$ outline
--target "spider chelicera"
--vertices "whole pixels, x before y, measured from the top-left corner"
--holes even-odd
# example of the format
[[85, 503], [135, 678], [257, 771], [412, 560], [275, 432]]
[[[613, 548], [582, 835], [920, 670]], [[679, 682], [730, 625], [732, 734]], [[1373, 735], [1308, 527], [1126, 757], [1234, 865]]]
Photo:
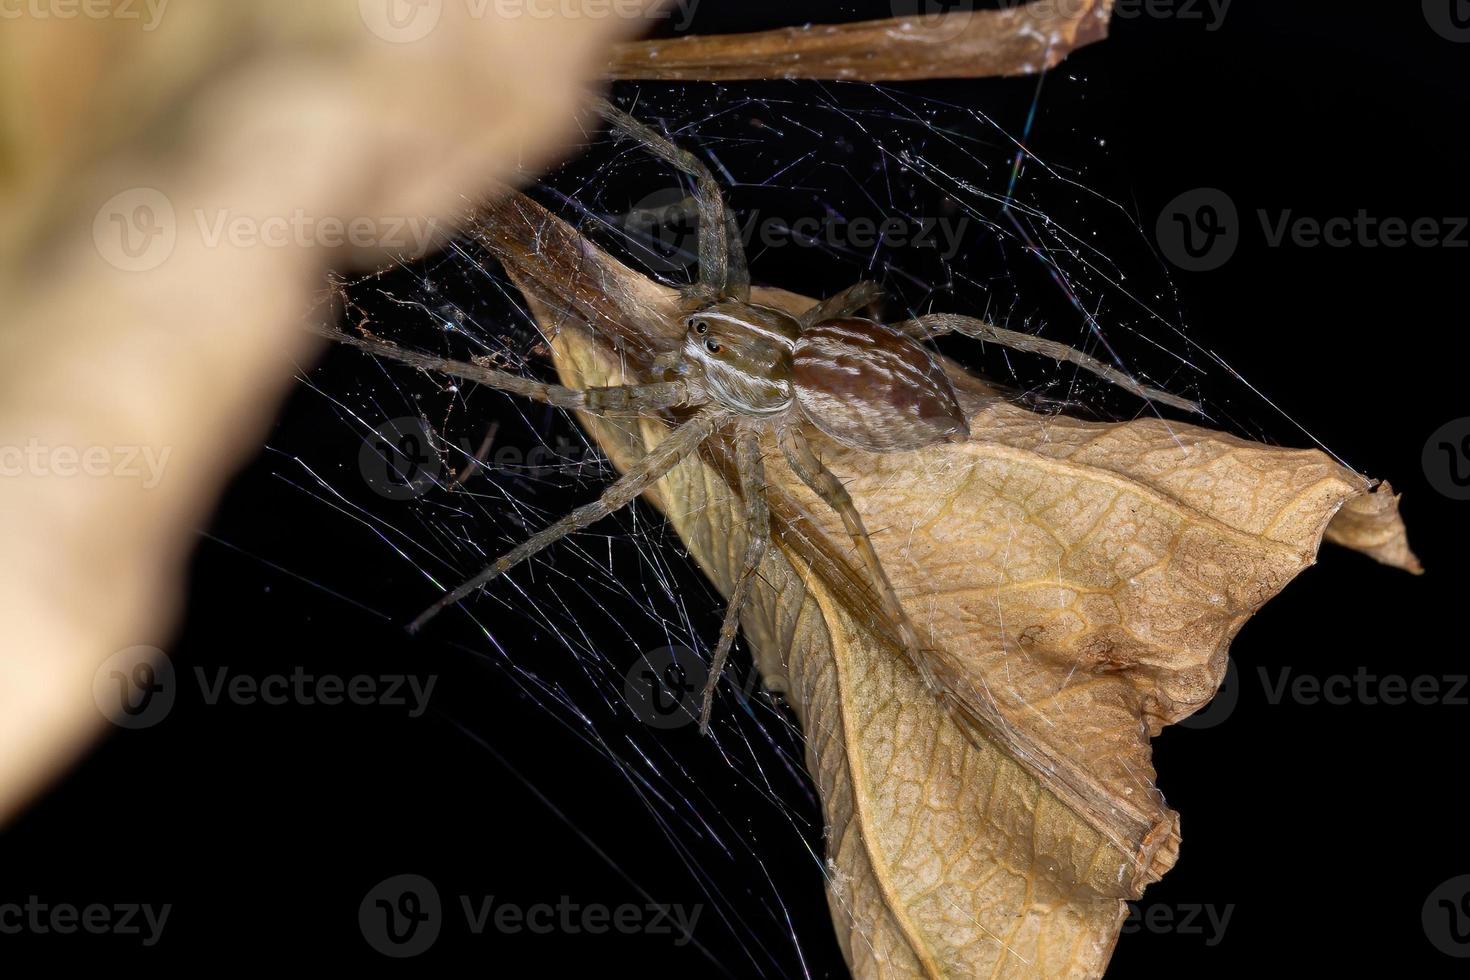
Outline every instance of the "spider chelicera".
[[596, 501], [578, 508], [502, 556], [480, 573], [443, 596], [409, 625], [411, 633], [549, 545], [625, 507], [718, 432], [730, 433], [750, 539], [722, 623], [702, 701], [699, 728], [707, 732], [715, 688], [735, 639], [741, 610], [771, 540], [760, 441], [772, 432], [790, 469], [841, 517], [880, 603], [915, 667], [936, 693], [943, 693], [920, 652], [917, 634], [897, 598], [860, 516], [842, 483], [823, 465], [803, 433], [809, 425], [845, 446], [873, 453], [907, 452], [968, 437], [970, 430], [949, 377], [921, 341], [952, 332], [1072, 363], [1144, 399], [1195, 412], [1197, 404], [1142, 384], [1126, 374], [1068, 346], [964, 316], [935, 314], [891, 326], [856, 316], [880, 298], [876, 285], [862, 282], [796, 315], [750, 302], [750, 279], [737, 225], [711, 172], [697, 157], [610, 103], [599, 100], [596, 109], [621, 133], [693, 179], [698, 217], [698, 282], [686, 290], [683, 346], [658, 359], [654, 379], [642, 384], [576, 390], [477, 365], [414, 353], [377, 341], [326, 330], [338, 341], [421, 368], [480, 383], [549, 404], [595, 415], [663, 417], [670, 410], [693, 411], [666, 439], [640, 459]]

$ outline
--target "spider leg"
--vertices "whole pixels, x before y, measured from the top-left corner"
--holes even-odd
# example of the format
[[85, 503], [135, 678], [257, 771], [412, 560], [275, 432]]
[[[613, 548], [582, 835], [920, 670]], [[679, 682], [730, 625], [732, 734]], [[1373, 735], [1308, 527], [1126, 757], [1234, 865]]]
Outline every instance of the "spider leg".
[[765, 497], [765, 479], [758, 432], [752, 428], [738, 432], [735, 458], [746, 509], [748, 541], [740, 571], [728, 602], [704, 691], [700, 716], [700, 734], [708, 733], [715, 691], [738, 631], [740, 611], [748, 597], [756, 573], [768, 549], [770, 536], [769, 513]]
[[622, 134], [641, 143], [648, 151], [695, 180], [695, 201], [699, 211], [700, 299], [706, 303], [724, 299], [749, 300], [750, 279], [739, 227], [726, 205], [719, 185], [707, 167], [700, 159], [665, 136], [607, 101], [599, 99], [593, 105]]
[[946, 690], [920, 651], [918, 635], [899, 601], [862, 520], [843, 484], [816, 456], [807, 440], [796, 427], [789, 427], [782, 433], [780, 443], [786, 461], [796, 475], [840, 516], [867, 571], [885, 613], [896, 628], [905, 652], [927, 686], [937, 694], [944, 695]]
[[824, 300], [803, 313], [799, 319], [802, 329], [807, 329], [820, 323], [848, 317], [860, 312], [882, 297], [881, 287], [870, 281], [862, 281]]
[[395, 345], [350, 335], [330, 327], [312, 327], [313, 331], [337, 342], [418, 368], [474, 382], [561, 408], [583, 411], [596, 415], [639, 415], [688, 404], [690, 396], [686, 383], [679, 380], [638, 385], [576, 389], [545, 383], [508, 372], [406, 350]]
[[953, 332], [1020, 351], [1040, 354], [1073, 364], [1141, 398], [1197, 414], [1203, 413], [1199, 403], [1142, 384], [1124, 372], [1074, 348], [1030, 334], [999, 328], [976, 318], [947, 314], [934, 314], [913, 319], [897, 325], [897, 329], [917, 339], [924, 340]]
[[718, 425], [728, 420], [729, 413], [710, 405], [679, 427], [609, 487], [598, 500], [578, 508], [505, 554], [480, 573], [441, 598], [416, 618], [408, 627], [409, 633], [415, 633], [444, 610], [466, 598], [495, 578], [565, 537], [621, 509], [699, 448]]

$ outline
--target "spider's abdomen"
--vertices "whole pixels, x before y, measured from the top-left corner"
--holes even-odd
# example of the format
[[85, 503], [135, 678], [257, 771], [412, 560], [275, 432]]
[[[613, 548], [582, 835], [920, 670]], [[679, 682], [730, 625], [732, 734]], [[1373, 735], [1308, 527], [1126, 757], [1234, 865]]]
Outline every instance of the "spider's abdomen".
[[954, 441], [968, 437], [968, 426], [950, 380], [928, 351], [910, 338], [882, 324], [862, 319], [831, 320], [803, 331], [793, 352], [793, 377], [796, 399], [806, 417], [819, 429], [842, 444], [875, 452], [912, 450], [943, 441]]

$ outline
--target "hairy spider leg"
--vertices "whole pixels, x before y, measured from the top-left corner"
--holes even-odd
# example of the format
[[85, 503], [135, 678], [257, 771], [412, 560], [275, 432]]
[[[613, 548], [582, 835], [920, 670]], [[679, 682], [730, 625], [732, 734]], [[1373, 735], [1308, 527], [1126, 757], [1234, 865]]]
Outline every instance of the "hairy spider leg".
[[691, 153], [660, 133], [605, 100], [596, 100], [596, 109], [623, 135], [642, 144], [647, 151], [683, 172], [695, 181], [695, 200], [700, 214], [698, 236], [700, 285], [697, 289], [700, 302], [711, 303], [726, 299], [749, 301], [750, 277], [738, 225], [726, 204], [718, 183], [704, 163]]
[[703, 694], [699, 725], [701, 734], [707, 734], [711, 718], [714, 694], [738, 631], [740, 613], [749, 595], [754, 577], [768, 550], [770, 539], [770, 523], [759, 431], [750, 427], [742, 427], [737, 431], [735, 460], [745, 505], [748, 540], [741, 568], [728, 601]]
[[897, 329], [917, 339], [926, 340], [951, 333], [955, 333], [1020, 351], [1039, 354], [1077, 366], [1141, 398], [1196, 414], [1204, 413], [1198, 403], [1140, 383], [1129, 375], [1091, 356], [1066, 345], [1030, 334], [1000, 328], [976, 318], [950, 314], [931, 314], [906, 321], [897, 325]]
[[633, 385], [573, 389], [474, 364], [414, 352], [389, 343], [352, 336], [330, 327], [319, 326], [311, 328], [314, 332], [340, 343], [423, 370], [471, 381], [557, 407], [602, 416], [641, 415], [690, 404], [690, 392], [685, 382], [680, 380]]
[[807, 439], [792, 425], [781, 432], [780, 445], [787, 463], [802, 482], [839, 515], [865, 567], [885, 614], [898, 631], [904, 651], [928, 688], [938, 696], [946, 696], [947, 688], [942, 684], [921, 652], [917, 633], [897, 597], [896, 592], [873, 545], [864, 523], [844, 485], [816, 456]]
[[882, 297], [881, 287], [870, 281], [862, 281], [826, 299], [810, 308], [799, 317], [800, 326], [804, 331], [824, 322], [848, 318], [865, 310]]
[[441, 612], [466, 598], [500, 575], [570, 534], [620, 510], [697, 450], [718, 426], [731, 420], [731, 413], [714, 406], [706, 406], [692, 418], [681, 425], [649, 452], [608, 488], [598, 500], [578, 508], [505, 554], [477, 575], [443, 596], [410, 624], [407, 631], [416, 633]]

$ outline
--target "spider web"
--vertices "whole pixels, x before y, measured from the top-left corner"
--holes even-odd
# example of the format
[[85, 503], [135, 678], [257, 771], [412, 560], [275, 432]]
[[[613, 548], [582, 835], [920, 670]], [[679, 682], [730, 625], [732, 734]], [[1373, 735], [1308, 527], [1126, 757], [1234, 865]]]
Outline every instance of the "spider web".
[[[1262, 439], [1261, 404], [1226, 364], [1190, 339], [1169, 272], [1114, 165], [1082, 58], [1038, 79], [905, 86], [805, 83], [620, 86], [614, 97], [708, 161], [744, 228], [753, 281], [821, 298], [865, 278], [881, 283], [889, 322], [928, 312], [965, 313], [1069, 343], [1152, 384], [1202, 402], [1214, 425]], [[738, 950], [736, 960], [712, 948], [706, 962], [721, 973], [763, 976], [842, 975], [822, 887], [825, 871], [820, 804], [806, 776], [800, 731], [778, 698], [761, 690], [741, 641], [716, 706], [712, 739], [699, 739], [692, 724], [664, 725], [630, 694], [642, 682], [670, 693], [709, 656], [724, 604], [653, 510], [641, 503], [553, 546], [435, 625], [435, 639], [483, 671], [486, 699], [526, 698], [578, 756], [565, 764], [598, 769], [625, 789], [624, 823], [641, 826], [688, 893], [654, 899], [705, 904], [697, 940]], [[367, 540], [379, 553], [381, 584], [361, 587], [352, 599], [400, 624], [511, 546], [598, 493], [617, 474], [566, 413], [345, 351], [303, 381], [339, 440], [338, 448], [275, 446], [303, 518]], [[346, 329], [361, 327], [408, 347], [549, 377], [535, 323], [509, 279], [473, 241], [461, 240], [433, 256], [348, 283]], [[634, 144], [596, 131], [567, 163], [535, 179], [528, 193], [635, 269], [671, 285], [693, 282], [695, 259], [685, 181]], [[1039, 408], [1038, 425], [1054, 410], [1122, 419], [1154, 409], [1070, 366], [948, 337], [940, 348]], [[596, 808], [567, 794], [537, 790], [547, 807], [640, 890], [648, 871], [633, 847], [600, 833]], [[539, 779], [507, 759], [479, 716], [456, 712], [455, 724], [534, 788]], [[344, 454], [372, 461], [385, 445], [404, 456], [395, 478], [343, 463]], [[697, 710], [698, 682], [683, 709], [685, 722]]]

